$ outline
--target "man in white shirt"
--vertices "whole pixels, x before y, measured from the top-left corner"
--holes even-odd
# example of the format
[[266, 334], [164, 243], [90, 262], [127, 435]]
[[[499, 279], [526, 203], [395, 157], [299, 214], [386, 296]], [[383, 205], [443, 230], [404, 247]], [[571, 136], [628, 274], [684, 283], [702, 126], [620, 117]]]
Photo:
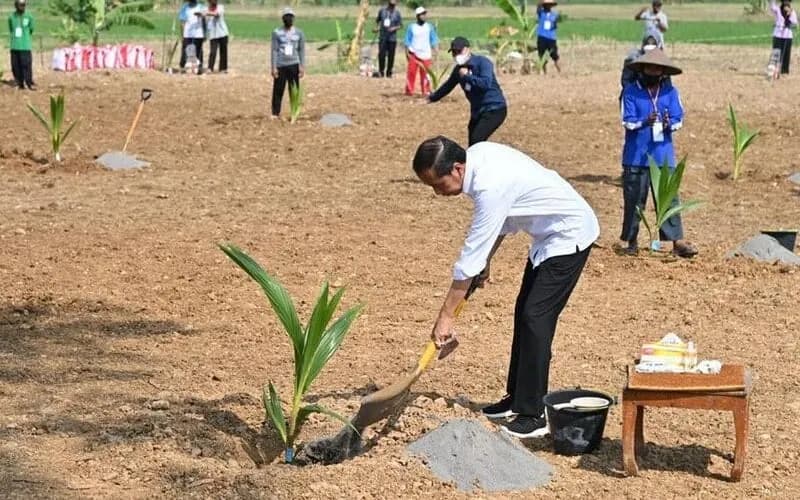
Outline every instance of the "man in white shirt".
[[204, 16], [207, 10], [206, 6], [196, 0], [189, 0], [181, 6], [179, 13], [179, 19], [182, 29], [182, 51], [179, 66], [184, 71], [188, 59], [186, 47], [193, 46], [194, 56], [197, 60], [197, 73], [202, 74], [203, 58], [203, 44], [205, 36], [205, 23]]
[[423, 142], [418, 148], [413, 161], [413, 168], [418, 177], [439, 195], [455, 196], [463, 193], [474, 201], [473, 219], [459, 258], [453, 268], [453, 280], [433, 328], [432, 337], [440, 347], [452, 339], [455, 311], [473, 280], [477, 279], [481, 287], [489, 276], [490, 262], [505, 235], [522, 231], [532, 236], [533, 242], [528, 255], [514, 314], [514, 334], [505, 397], [482, 410], [488, 418], [517, 417], [501, 427], [510, 434], [519, 437], [539, 437], [547, 434], [542, 397], [547, 393], [552, 343], [559, 315], [578, 281], [593, 243], [599, 237], [599, 224], [591, 207], [563, 178], [518, 150], [493, 142], [477, 143], [466, 150], [446, 137], [439, 136]]
[[667, 16], [662, 9], [662, 0], [653, 0], [650, 9], [644, 7], [635, 15], [634, 19], [644, 21], [644, 35], [653, 34], [656, 38], [658, 47], [663, 47], [664, 43], [664, 34], [668, 29], [668, 21]]
[[413, 95], [417, 73], [419, 73], [421, 91], [424, 97], [430, 95], [431, 90], [426, 68], [430, 68], [434, 54], [437, 50], [439, 41], [435, 27], [427, 21], [427, 10], [421, 6], [415, 9], [416, 23], [409, 25], [406, 32], [405, 41], [408, 62], [406, 79], [405, 94], [409, 96]]

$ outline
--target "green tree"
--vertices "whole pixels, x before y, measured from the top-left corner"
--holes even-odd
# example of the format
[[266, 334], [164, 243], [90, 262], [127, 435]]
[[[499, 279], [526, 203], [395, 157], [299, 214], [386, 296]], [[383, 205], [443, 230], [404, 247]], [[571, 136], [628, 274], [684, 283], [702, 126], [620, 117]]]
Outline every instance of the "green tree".
[[107, 31], [114, 26], [138, 26], [148, 29], [154, 29], [154, 25], [145, 14], [152, 11], [155, 5], [153, 0], [49, 0], [48, 10], [51, 14], [62, 18], [61, 28], [52, 34], [58, 38], [71, 44], [82, 41], [91, 40], [93, 45], [97, 45], [101, 32]]

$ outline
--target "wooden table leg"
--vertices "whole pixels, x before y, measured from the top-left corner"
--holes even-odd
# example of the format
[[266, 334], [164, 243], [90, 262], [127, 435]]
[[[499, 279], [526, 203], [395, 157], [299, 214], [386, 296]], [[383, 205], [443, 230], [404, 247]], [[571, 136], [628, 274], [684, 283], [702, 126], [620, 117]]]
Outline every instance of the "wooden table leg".
[[744, 470], [744, 463], [746, 458], [749, 422], [749, 402], [747, 398], [742, 398], [733, 412], [734, 416], [735, 434], [735, 447], [734, 464], [731, 473], [731, 479], [738, 482], [741, 478]]
[[623, 396], [623, 430], [622, 434], [623, 448], [623, 465], [627, 476], [634, 476], [638, 475], [638, 466], [636, 462], [635, 435], [638, 411], [634, 401], [630, 401]]
[[643, 406], [636, 405], [635, 441], [635, 451], [637, 459], [646, 456], [646, 450], [643, 430], [644, 426], [644, 419], [645, 407]]

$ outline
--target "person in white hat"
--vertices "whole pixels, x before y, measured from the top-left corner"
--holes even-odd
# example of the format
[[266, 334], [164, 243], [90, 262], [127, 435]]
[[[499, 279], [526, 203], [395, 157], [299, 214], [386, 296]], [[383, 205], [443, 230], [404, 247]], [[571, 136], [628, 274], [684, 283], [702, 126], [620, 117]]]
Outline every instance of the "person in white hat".
[[416, 23], [409, 25], [406, 32], [405, 41], [408, 63], [406, 79], [405, 94], [410, 96], [414, 94], [415, 82], [418, 72], [419, 74], [422, 96], [429, 96], [431, 91], [426, 69], [430, 67], [434, 56], [438, 48], [439, 40], [434, 26], [427, 21], [427, 12], [424, 7], [420, 6], [415, 9]]
[[32, 37], [34, 30], [34, 19], [26, 10], [26, 0], [15, 0], [15, 11], [11, 13], [8, 19], [8, 25], [10, 37], [10, 55], [13, 77], [18, 88], [22, 90], [27, 86], [29, 90], [35, 90], [35, 85], [33, 81], [32, 62]]
[[277, 28], [272, 32], [271, 45], [271, 74], [274, 80], [272, 98], [272, 118], [277, 119], [280, 114], [282, 99], [287, 85], [299, 85], [299, 79], [304, 76], [305, 56], [305, 37], [303, 32], [294, 26], [295, 13], [289, 6], [282, 10], [282, 18], [283, 26]]

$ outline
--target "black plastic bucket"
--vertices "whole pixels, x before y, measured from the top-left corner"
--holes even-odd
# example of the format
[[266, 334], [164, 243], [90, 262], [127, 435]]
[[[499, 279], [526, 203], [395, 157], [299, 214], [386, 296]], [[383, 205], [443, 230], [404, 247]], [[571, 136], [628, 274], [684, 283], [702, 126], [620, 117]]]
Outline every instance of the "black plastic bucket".
[[772, 231], [761, 231], [761, 233], [772, 237], [778, 241], [782, 246], [791, 252], [794, 252], [796, 241], [797, 235], [797, 231], [783, 230], [776, 230]]
[[[598, 447], [602, 439], [609, 408], [614, 402], [614, 398], [599, 392], [580, 389], [570, 389], [551, 392], [544, 396], [543, 401], [551, 435], [553, 439], [555, 452], [564, 455], [574, 455], [590, 453]], [[605, 399], [609, 402], [609, 406], [594, 410], [579, 410], [572, 408], [555, 409], [554, 405], [568, 403], [573, 399], [579, 397], [596, 397]]]

